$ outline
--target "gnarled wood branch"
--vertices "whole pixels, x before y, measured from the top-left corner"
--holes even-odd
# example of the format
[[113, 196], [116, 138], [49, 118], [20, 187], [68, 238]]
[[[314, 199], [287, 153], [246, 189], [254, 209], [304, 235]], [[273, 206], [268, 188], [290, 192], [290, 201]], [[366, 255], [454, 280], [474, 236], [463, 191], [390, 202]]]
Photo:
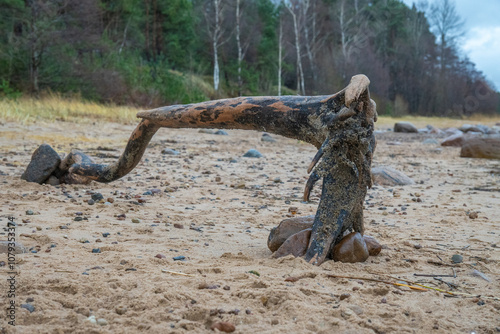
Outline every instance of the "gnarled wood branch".
[[213, 128], [259, 130], [305, 141], [317, 147], [318, 151], [307, 171], [311, 174], [304, 191], [304, 199], [308, 200], [312, 188], [319, 179], [323, 178], [322, 194], [313, 225], [308, 249], [305, 256], [306, 260], [315, 264], [321, 264], [345, 231], [350, 229], [363, 234], [363, 217], [362, 204], [366, 194], [367, 188], [371, 186], [371, 175], [370, 168], [375, 145], [373, 130], [377, 116], [375, 103], [370, 99], [368, 78], [362, 74], [353, 77], [347, 87], [334, 95], [318, 96], [243, 97], [211, 101], [193, 104], [169, 106], [152, 110], [139, 112], [137, 116], [143, 119], [133, 132], [123, 153], [116, 163], [108, 165], [95, 164], [75, 153], [75, 163], [68, 168], [68, 160], [63, 170], [59, 169], [56, 174], [62, 182], [79, 182], [93, 180], [99, 182], [111, 182], [122, 177], [131, 171], [139, 162], [150, 140], [160, 127], [179, 128]]

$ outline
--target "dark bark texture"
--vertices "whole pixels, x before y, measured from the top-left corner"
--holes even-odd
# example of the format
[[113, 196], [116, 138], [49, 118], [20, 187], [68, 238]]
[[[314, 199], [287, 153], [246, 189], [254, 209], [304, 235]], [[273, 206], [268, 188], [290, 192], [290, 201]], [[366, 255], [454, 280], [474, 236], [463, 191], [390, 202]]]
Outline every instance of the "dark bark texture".
[[320, 96], [244, 97], [211, 101], [194, 104], [169, 106], [148, 111], [139, 112], [138, 117], [143, 118], [132, 134], [124, 151], [116, 163], [108, 165], [95, 164], [80, 152], [72, 152], [61, 165], [56, 176], [63, 182], [69, 183], [100, 182], [111, 182], [122, 177], [131, 171], [139, 162], [150, 140], [160, 127], [177, 128], [213, 128], [259, 130], [305, 141], [319, 148], [308, 170], [311, 174], [304, 191], [304, 200], [308, 200], [310, 192], [316, 182], [323, 178], [322, 194], [311, 232], [310, 242], [304, 258], [309, 262], [318, 265], [322, 263], [333, 247], [341, 238], [345, 231], [353, 231], [363, 233], [363, 203], [368, 187], [371, 187], [371, 169], [372, 156], [375, 148], [374, 125], [377, 116], [375, 103], [370, 99], [368, 78], [362, 74], [353, 77], [347, 87], [334, 95]]

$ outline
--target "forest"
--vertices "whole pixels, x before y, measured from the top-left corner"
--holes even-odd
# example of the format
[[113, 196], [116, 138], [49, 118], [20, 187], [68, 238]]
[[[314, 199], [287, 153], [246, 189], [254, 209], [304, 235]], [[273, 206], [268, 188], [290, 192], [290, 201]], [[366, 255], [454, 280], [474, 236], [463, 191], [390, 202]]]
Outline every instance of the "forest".
[[311, 95], [332, 94], [346, 85], [352, 75], [364, 72], [370, 79], [372, 98], [376, 101], [379, 113], [392, 116], [413, 115], [464, 117], [475, 113], [500, 114], [500, 94], [459, 48], [464, 31], [463, 21], [457, 14], [452, 0], [439, 0], [430, 5], [423, 2], [409, 7], [398, 0], [76, 0], [0, 0], [0, 98], [36, 97], [54, 93], [88, 100], [147, 108], [243, 95]]

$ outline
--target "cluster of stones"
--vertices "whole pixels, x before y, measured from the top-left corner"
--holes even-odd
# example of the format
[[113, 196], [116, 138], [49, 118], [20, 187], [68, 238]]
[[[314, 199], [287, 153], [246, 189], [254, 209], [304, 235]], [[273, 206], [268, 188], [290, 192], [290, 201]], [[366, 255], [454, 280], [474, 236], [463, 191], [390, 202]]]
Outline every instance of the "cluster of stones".
[[445, 138], [441, 141], [441, 146], [461, 147], [460, 157], [500, 159], [500, 123], [494, 126], [490, 127], [483, 125], [475, 125], [465, 124], [458, 128], [439, 129], [429, 125], [423, 129], [419, 129], [409, 122], [399, 122], [394, 124], [394, 132], [405, 133], [415, 133], [434, 134]]
[[[289, 255], [300, 257], [305, 255], [309, 244], [314, 216], [305, 216], [286, 219], [281, 222], [278, 226], [272, 229], [268, 238], [268, 247], [273, 253], [273, 257], [278, 258]], [[334, 246], [329, 253], [328, 257], [336, 261], [347, 263], [363, 262], [367, 260], [369, 256], [377, 256], [383, 247], [372, 237], [368, 236], [363, 236], [357, 232], [353, 232], [344, 236], [341, 241]]]
[[[76, 181], [74, 178], [80, 178], [76, 175], [71, 175], [67, 173], [70, 167], [76, 163], [93, 163], [92, 159], [81, 152], [77, 150], [72, 150], [71, 153], [62, 158], [59, 155], [49, 144], [42, 144], [33, 152], [30, 163], [21, 177], [24, 180], [41, 184], [44, 183], [55, 185], [62, 183], [76, 183], [85, 184], [89, 182], [89, 179], [82, 177]], [[73, 180], [68, 180], [69, 176]]]

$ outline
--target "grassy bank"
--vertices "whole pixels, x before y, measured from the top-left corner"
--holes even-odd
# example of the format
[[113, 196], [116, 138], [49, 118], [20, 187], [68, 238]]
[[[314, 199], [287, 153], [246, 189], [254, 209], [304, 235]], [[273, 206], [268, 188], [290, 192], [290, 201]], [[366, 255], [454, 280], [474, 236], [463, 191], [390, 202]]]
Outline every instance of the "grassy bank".
[[[134, 107], [100, 104], [75, 98], [63, 98], [57, 95], [50, 94], [37, 99], [25, 97], [16, 100], [6, 99], [0, 99], [0, 121], [5, 122], [14, 122], [24, 124], [31, 124], [42, 121], [48, 122], [53, 121], [64, 121], [80, 123], [88, 123], [96, 121], [107, 121], [128, 124], [137, 122], [136, 114], [139, 109]], [[465, 123], [478, 124], [482, 124], [491, 126], [500, 122], [500, 116], [491, 117], [491, 116], [474, 115], [473, 117], [466, 119], [459, 119], [435, 117], [409, 116], [395, 118], [386, 116], [380, 116], [376, 125], [377, 128], [382, 129], [392, 128], [395, 122], [402, 121], [408, 121], [413, 123], [418, 127], [424, 127], [429, 124], [439, 128], [450, 127], [457, 127]]]
[[138, 110], [132, 107], [111, 105], [105, 105], [73, 98], [62, 98], [56, 95], [49, 95], [37, 99], [25, 97], [16, 100], [4, 99], [0, 99], [0, 121], [7, 122], [14, 122], [24, 124], [32, 124], [41, 121], [66, 121], [82, 123], [94, 122], [98, 120], [122, 123], [131, 123], [136, 122], [136, 114]]

